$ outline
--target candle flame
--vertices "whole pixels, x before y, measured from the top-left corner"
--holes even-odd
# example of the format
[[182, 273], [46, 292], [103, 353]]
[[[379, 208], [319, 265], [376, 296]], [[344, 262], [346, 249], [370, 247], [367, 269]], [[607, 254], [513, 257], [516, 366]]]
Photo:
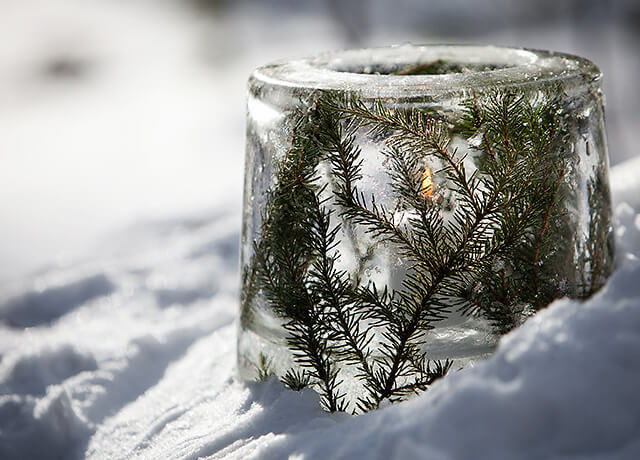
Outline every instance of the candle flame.
[[426, 165], [424, 171], [422, 175], [422, 183], [421, 192], [425, 198], [431, 198], [433, 195], [433, 181], [431, 171]]

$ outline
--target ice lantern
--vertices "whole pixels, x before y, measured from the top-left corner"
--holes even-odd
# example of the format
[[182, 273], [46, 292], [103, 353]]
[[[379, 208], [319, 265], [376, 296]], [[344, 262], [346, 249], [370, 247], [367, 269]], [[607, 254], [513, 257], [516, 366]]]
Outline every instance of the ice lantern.
[[[326, 346], [348, 348], [348, 329], [358, 322], [357, 332], [369, 331], [361, 350], [375, 367], [400, 330], [420, 324], [408, 337], [427, 360], [452, 360], [456, 369], [490, 355], [500, 337], [558, 297], [586, 298], [602, 286], [612, 269], [613, 249], [601, 73], [593, 63], [579, 57], [553, 52], [485, 46], [403, 46], [335, 52], [315, 57], [272, 64], [256, 69], [249, 79], [243, 225], [241, 250], [242, 286], [237, 362], [241, 377], [255, 380], [261, 367], [280, 376], [299, 365], [303, 352], [291, 345], [289, 323], [299, 310], [312, 309], [317, 326], [313, 332]], [[357, 358], [336, 367], [344, 392], [363, 392]], [[325, 325], [340, 320], [335, 308], [345, 308], [351, 325]], [[373, 308], [374, 299], [387, 303], [386, 310]]]

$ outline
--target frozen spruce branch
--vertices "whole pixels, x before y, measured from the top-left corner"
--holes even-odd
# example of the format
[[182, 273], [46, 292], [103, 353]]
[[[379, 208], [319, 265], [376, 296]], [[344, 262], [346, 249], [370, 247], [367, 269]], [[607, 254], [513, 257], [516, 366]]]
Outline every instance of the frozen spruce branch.
[[[486, 318], [500, 335], [508, 332], [555, 298], [567, 294], [555, 274], [572, 252], [571, 244], [559, 249], [556, 239], [569, 224], [559, 201], [564, 200], [568, 122], [554, 91], [532, 93], [495, 91], [469, 99], [464, 116], [453, 125], [422, 110], [388, 107], [381, 101], [368, 101], [333, 93], [316, 95], [294, 114], [290, 148], [278, 167], [276, 184], [269, 193], [259, 240], [255, 242], [253, 258], [244, 270], [242, 321], [251, 322], [251, 300], [260, 290], [275, 313], [284, 321], [288, 345], [299, 367], [291, 370], [281, 379], [288, 387], [299, 390], [310, 385], [319, 392], [325, 410], [360, 413], [377, 408], [385, 401], [398, 401], [426, 389], [452, 367], [452, 361], [430, 361], [423, 351], [425, 333], [454, 310]], [[366, 232], [373, 241], [391, 245], [411, 265], [399, 289], [380, 286], [338, 268], [339, 220], [343, 225]], [[361, 190], [363, 158], [355, 136], [360, 133], [383, 140], [395, 202], [392, 208]], [[354, 400], [348, 400], [340, 385], [347, 370], [365, 390]], [[453, 132], [471, 139], [475, 152], [460, 152], [453, 144]], [[440, 193], [433, 194], [433, 183], [424, 184], [425, 162], [439, 166], [432, 171]], [[592, 278], [583, 282], [586, 296], [599, 287], [601, 281]], [[603, 263], [595, 247], [588, 250], [589, 264]], [[409, 218], [399, 222], [394, 216], [397, 210], [411, 211]], [[321, 171], [329, 171], [330, 183], [321, 181]], [[452, 217], [443, 220], [444, 208]], [[469, 171], [469, 153], [474, 167]]]

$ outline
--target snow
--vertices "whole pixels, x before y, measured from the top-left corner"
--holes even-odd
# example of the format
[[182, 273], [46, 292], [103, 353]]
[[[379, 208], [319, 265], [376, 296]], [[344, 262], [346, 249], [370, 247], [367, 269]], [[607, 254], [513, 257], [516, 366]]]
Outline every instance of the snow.
[[[0, 215], [4, 224], [0, 228], [0, 282], [16, 280], [45, 264], [66, 263], [93, 251], [95, 240], [135, 219], [159, 217], [226, 205], [231, 198], [239, 207], [242, 173], [243, 121], [244, 77], [233, 80], [218, 67], [196, 58], [205, 35], [199, 22], [166, 4], [158, 9], [137, 1], [125, 6], [121, 2], [98, 0], [57, 0], [55, 8], [50, 0], [3, 0], [0, 20], [0, 102]], [[229, 107], [233, 116], [226, 116], [223, 107]], [[226, 172], [210, 179], [220, 168]]]
[[446, 377], [418, 398], [358, 417], [321, 412], [314, 392], [293, 393], [274, 380], [267, 383], [242, 383], [235, 378], [235, 322], [238, 282], [237, 259], [240, 216], [233, 212], [148, 222], [123, 230], [123, 244], [104, 260], [41, 274], [29, 289], [0, 303], [0, 458], [278, 459], [283, 458], [333, 459], [484, 458], [611, 458], [632, 459], [640, 456], [640, 285], [640, 167], [637, 161], [616, 166], [612, 174], [616, 211], [619, 254], [617, 271], [603, 290], [585, 303], [561, 299], [501, 341], [498, 350], [490, 360]]
[[[100, 261], [40, 275], [22, 294], [0, 301], [0, 458], [68, 458], [73, 451], [81, 456], [90, 437], [105, 421], [162, 381], [168, 367], [175, 361], [180, 360], [194, 343], [216, 331], [229, 330], [235, 314], [239, 215], [229, 214], [158, 222], [132, 227], [125, 231], [123, 246], [114, 250], [113, 255]], [[218, 349], [222, 352], [232, 346], [233, 340], [228, 337]], [[16, 318], [29, 325], [26, 329], [15, 328]], [[179, 381], [185, 383], [185, 373], [179, 372]], [[20, 307], [29, 312], [20, 315]], [[230, 354], [226, 361], [234, 362]]]
[[[212, 30], [166, 1], [161, 8], [151, 8], [144, 2], [110, 2], [94, 0], [60, 0], [53, 9], [46, 0], [5, 0], [0, 21], [3, 36], [18, 39], [0, 41], [0, 218], [0, 260], [0, 459], [198, 459], [352, 459], [460, 459], [475, 458], [640, 459], [640, 157], [616, 165], [612, 170], [618, 256], [616, 272], [603, 290], [585, 303], [561, 299], [503, 339], [490, 360], [447, 376], [420, 397], [358, 417], [322, 412], [313, 391], [291, 392], [274, 380], [264, 383], [241, 383], [235, 374], [235, 343], [239, 277], [238, 256], [242, 172], [244, 83], [252, 66], [292, 53], [290, 44], [268, 49], [256, 24], [265, 18], [246, 19], [245, 11], [231, 23], [217, 22]], [[221, 59], [218, 68], [195, 59], [209, 39], [235, 32], [247, 41], [205, 50]], [[325, 23], [292, 19], [276, 33], [284, 41], [291, 25], [313, 37], [335, 35]], [[80, 77], [43, 78], [42, 71], [67, 58], [79, 64]], [[302, 55], [319, 48], [316, 38], [298, 42], [295, 54]], [[323, 42], [322, 48], [337, 47], [338, 38]]]

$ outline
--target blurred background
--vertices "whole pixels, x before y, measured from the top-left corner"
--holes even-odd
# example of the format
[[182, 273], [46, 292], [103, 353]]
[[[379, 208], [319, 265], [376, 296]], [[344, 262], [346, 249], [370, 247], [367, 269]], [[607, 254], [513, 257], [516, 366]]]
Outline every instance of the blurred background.
[[610, 157], [613, 165], [637, 155], [636, 133], [640, 131], [640, 94], [637, 88], [640, 71], [640, 2], [636, 0], [393, 0], [320, 0], [313, 2], [286, 0], [0, 0], [0, 290], [35, 272], [97, 255], [117, 230], [138, 221], [240, 208], [243, 175], [245, 82], [252, 69], [271, 60], [312, 54], [329, 49], [411, 43], [478, 43], [550, 49], [582, 55], [596, 62], [604, 72]]

